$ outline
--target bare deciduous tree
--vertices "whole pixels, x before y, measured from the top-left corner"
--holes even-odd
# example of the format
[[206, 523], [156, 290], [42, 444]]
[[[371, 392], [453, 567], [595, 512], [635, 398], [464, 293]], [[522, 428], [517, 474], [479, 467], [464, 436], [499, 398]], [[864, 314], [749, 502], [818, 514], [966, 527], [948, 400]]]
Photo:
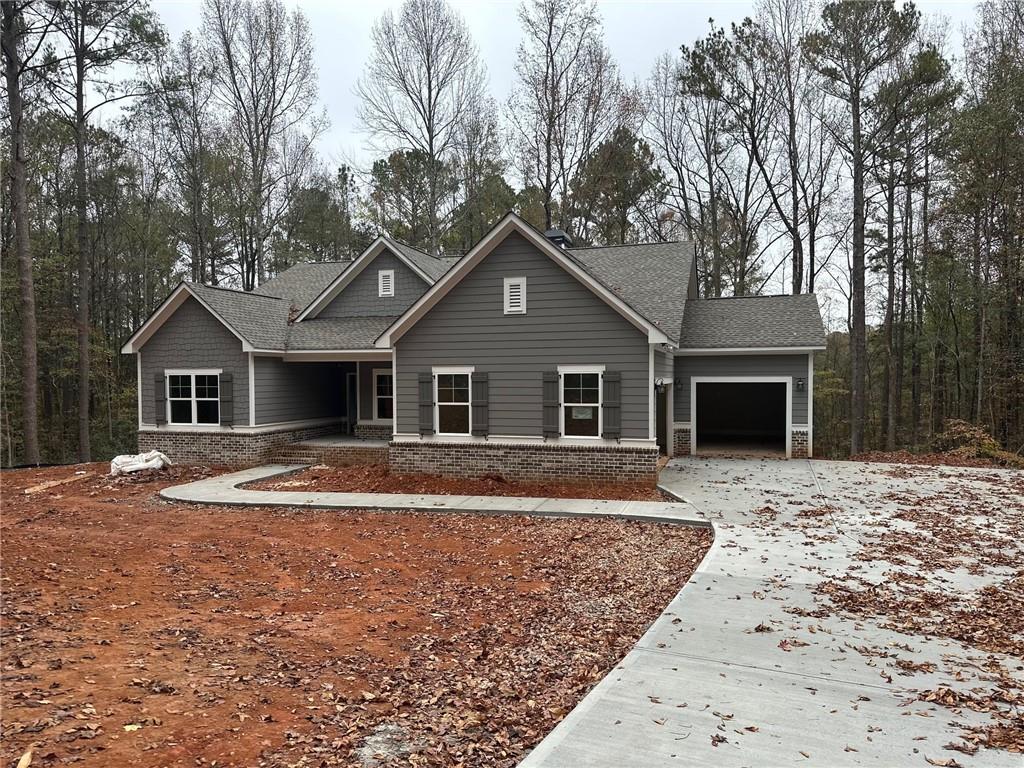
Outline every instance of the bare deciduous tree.
[[444, 166], [451, 158], [471, 109], [484, 98], [485, 72], [465, 22], [442, 0], [406, 0], [397, 16], [387, 11], [376, 23], [371, 34], [374, 51], [356, 90], [361, 100], [360, 117], [365, 127], [390, 150], [416, 151], [425, 156], [428, 193], [427, 215], [429, 250], [436, 254], [453, 209], [441, 177], [449, 172]]

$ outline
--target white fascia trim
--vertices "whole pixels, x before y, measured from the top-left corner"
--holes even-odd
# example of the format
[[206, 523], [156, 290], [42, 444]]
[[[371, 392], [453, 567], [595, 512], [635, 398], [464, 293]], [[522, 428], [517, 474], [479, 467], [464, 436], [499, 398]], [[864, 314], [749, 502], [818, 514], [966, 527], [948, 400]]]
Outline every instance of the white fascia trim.
[[792, 454], [791, 446], [792, 438], [792, 400], [793, 380], [792, 376], [693, 376], [690, 383], [691, 391], [690, 395], [691, 429], [690, 451], [691, 455], [697, 455], [697, 385], [701, 383], [782, 383], [786, 385], [786, 411], [785, 422], [786, 426], [785, 445], [786, 458], [791, 458]]
[[140, 430], [161, 432], [228, 433], [258, 434], [268, 432], [281, 431], [285, 429], [295, 429], [335, 424], [341, 425], [344, 420], [334, 417], [326, 418], [268, 423], [255, 426], [197, 425], [177, 425], [167, 424], [163, 425], [149, 424], [140, 425]]
[[706, 348], [677, 348], [672, 351], [672, 355], [681, 356], [721, 355], [766, 354], [805, 354], [826, 349], [822, 346], [811, 347], [801, 346], [799, 347], [766, 347]]
[[393, 435], [393, 442], [414, 443], [469, 443], [485, 445], [543, 445], [590, 447], [626, 447], [649, 448], [656, 445], [656, 441], [647, 439], [614, 439], [575, 437], [565, 437], [553, 438], [497, 435], [480, 436], [466, 435], [420, 435], [416, 433], [397, 433]]
[[175, 312], [187, 298], [191, 297], [195, 299], [241, 342], [243, 352], [252, 352], [255, 348], [229, 324], [186, 283], [182, 281], [150, 316], [143, 324], [125, 343], [120, 350], [123, 355], [137, 352]]
[[248, 355], [248, 384], [249, 406], [249, 426], [255, 425], [255, 415], [256, 411], [255, 390], [254, 359], [254, 355], [251, 351]]
[[299, 314], [296, 323], [311, 317], [316, 317], [323, 308], [328, 304], [385, 249], [389, 251], [429, 285], [433, 285], [433, 280], [403, 254], [395, 242], [386, 236], [379, 236]]
[[563, 251], [537, 232], [514, 213], [510, 213], [500, 222], [439, 280], [429, 289], [376, 340], [377, 347], [388, 348], [424, 315], [468, 274], [499, 244], [513, 231], [517, 232], [533, 244], [567, 272], [576, 278], [636, 327], [647, 334], [649, 343], [668, 343], [669, 339], [663, 332], [640, 315], [617, 296], [598, 282], [568, 257]]

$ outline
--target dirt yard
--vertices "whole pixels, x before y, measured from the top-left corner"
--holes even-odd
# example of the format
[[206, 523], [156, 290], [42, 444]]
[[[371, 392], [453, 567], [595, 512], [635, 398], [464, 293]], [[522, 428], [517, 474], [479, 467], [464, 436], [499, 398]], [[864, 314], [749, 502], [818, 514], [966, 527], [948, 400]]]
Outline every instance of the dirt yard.
[[211, 470], [172, 467], [171, 476], [111, 481], [97, 465], [2, 473], [3, 601], [2, 766], [13, 766], [32, 748], [32, 765], [149, 766], [513, 765], [616, 663], [689, 577], [711, 541], [709, 531], [634, 522], [189, 507], [160, 501], [154, 494], [162, 486], [200, 478]]
[[668, 500], [657, 490], [649, 485], [635, 483], [605, 484], [584, 483], [516, 482], [493, 476], [470, 479], [456, 479], [427, 474], [399, 474], [390, 472], [386, 465], [375, 464], [340, 467], [316, 466], [299, 472], [250, 483], [244, 487], [261, 490], [285, 490], [390, 493], [508, 496], [554, 498], [585, 498], [658, 501]]

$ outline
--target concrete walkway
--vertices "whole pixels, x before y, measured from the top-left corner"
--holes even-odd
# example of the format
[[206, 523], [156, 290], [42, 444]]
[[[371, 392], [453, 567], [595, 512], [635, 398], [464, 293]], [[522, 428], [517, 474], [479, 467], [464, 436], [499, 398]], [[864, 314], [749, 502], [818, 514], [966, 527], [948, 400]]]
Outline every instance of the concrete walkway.
[[[625, 517], [634, 519], [714, 526], [716, 540], [697, 572], [631, 651], [521, 763], [522, 768], [656, 766], [924, 766], [933, 765], [1022, 766], [1021, 755], [982, 749], [973, 757], [942, 748], [961, 733], [956, 723], [986, 723], [985, 716], [965, 709], [957, 711], [918, 701], [913, 691], [945, 685], [962, 691], [985, 684], [979, 665], [985, 657], [954, 642], [894, 633], [871, 621], [856, 621], [833, 615], [817, 618], [801, 613], [828, 605], [813, 593], [814, 585], [851, 567], [866, 578], [883, 580], [891, 564], [857, 561], [854, 556], [864, 542], [885, 533], [901, 494], [946, 492], [954, 487], [979, 499], [1000, 503], [989, 471], [941, 468], [894, 469], [889, 465], [812, 461], [685, 459], [672, 461], [661, 474], [662, 487], [682, 500], [678, 503], [630, 502], [528, 498], [289, 492], [241, 490], [236, 485], [302, 468], [272, 465], [165, 489], [161, 496], [182, 502], [242, 505]], [[981, 587], [986, 577], [951, 571], [943, 583], [951, 589]], [[901, 677], [900, 661], [934, 663], [938, 671]], [[801, 518], [799, 511], [828, 504], [833, 511], [827, 517]], [[770, 503], [778, 515], [768, 522], [756, 512]], [[953, 668], [966, 671], [964, 680], [953, 679]]]
[[242, 489], [236, 486], [304, 469], [306, 465], [266, 465], [260, 467], [227, 474], [164, 489], [159, 493], [165, 499], [189, 503], [202, 503], [235, 506], [267, 506], [438, 512], [451, 511], [493, 514], [523, 514], [555, 516], [609, 517], [710, 526], [708, 519], [689, 503], [519, 497], [393, 494], [295, 491], [269, 491]]
[[[852, 561], [863, 539], [881, 534], [878, 521], [892, 519], [896, 495], [951, 489], [949, 483], [996, 503], [991, 482], [982, 481], [983, 470], [916, 468], [901, 479], [904, 468], [847, 462], [685, 459], [671, 462], [661, 476], [662, 487], [685, 498], [714, 523], [717, 544], [690, 581], [629, 654], [521, 763], [521, 768], [592, 766], [912, 766], [945, 765], [1022, 766], [1022, 755], [982, 749], [973, 757], [944, 749], [962, 730], [951, 724], [988, 722], [969, 710], [954, 711], [915, 700], [913, 691], [945, 685], [962, 690], [986, 684], [976, 665], [987, 655], [968, 651], [955, 642], [896, 634], [869, 621], [801, 616], [799, 611], [829, 605], [815, 597], [811, 587], [852, 565], [864, 577], [882, 579], [891, 565]], [[939, 672], [900, 677], [899, 659], [936, 664]], [[797, 512], [829, 503], [837, 509], [831, 517], [814, 518], [814, 535]], [[948, 588], [980, 586], [976, 577], [953, 573]], [[768, 503], [779, 513], [770, 523], [754, 512]], [[964, 669], [966, 679], [960, 682], [942, 669]]]

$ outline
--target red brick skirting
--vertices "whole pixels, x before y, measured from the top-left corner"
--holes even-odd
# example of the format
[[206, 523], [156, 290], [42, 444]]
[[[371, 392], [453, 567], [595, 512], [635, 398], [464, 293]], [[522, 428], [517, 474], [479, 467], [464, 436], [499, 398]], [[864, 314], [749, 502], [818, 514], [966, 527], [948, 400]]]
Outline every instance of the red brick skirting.
[[657, 478], [658, 449], [614, 446], [575, 446], [542, 444], [525, 444], [437, 442], [392, 442], [389, 447], [389, 462], [393, 472], [400, 473], [429, 473], [455, 477], [477, 477], [485, 475], [498, 475], [510, 480], [547, 480], [619, 483], [655, 483]]
[[674, 442], [674, 456], [689, 456], [691, 449], [691, 431], [689, 427], [675, 427], [673, 436]]
[[808, 439], [809, 435], [807, 430], [799, 430], [795, 428], [791, 430], [791, 458], [809, 458], [808, 449]]
[[276, 449], [286, 444], [340, 432], [339, 424], [327, 424], [313, 427], [291, 428], [286, 426], [270, 431], [256, 433], [230, 430], [216, 431], [177, 431], [157, 429], [138, 430], [138, 449], [140, 453], [158, 449], [176, 463], [198, 463], [236, 467], [252, 466], [265, 462]]
[[387, 441], [392, 439], [393, 434], [392, 425], [357, 423], [354, 427], [354, 437], [365, 439], [383, 440]]

